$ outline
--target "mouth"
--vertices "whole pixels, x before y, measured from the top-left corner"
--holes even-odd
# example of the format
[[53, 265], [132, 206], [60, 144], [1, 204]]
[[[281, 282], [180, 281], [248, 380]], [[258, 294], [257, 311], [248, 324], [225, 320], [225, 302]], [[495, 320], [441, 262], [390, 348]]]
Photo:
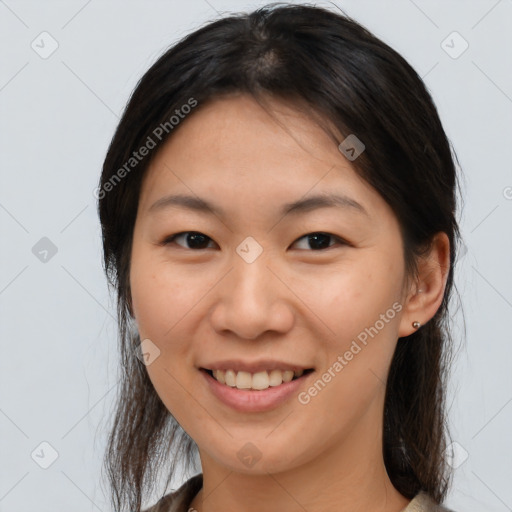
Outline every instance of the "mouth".
[[273, 387], [275, 388], [289, 382], [302, 378], [315, 370], [312, 368], [307, 369], [285, 370], [276, 369], [252, 373], [244, 371], [237, 371], [230, 369], [222, 370], [218, 369], [214, 370], [203, 368], [199, 368], [219, 383], [227, 387], [250, 391], [263, 391]]

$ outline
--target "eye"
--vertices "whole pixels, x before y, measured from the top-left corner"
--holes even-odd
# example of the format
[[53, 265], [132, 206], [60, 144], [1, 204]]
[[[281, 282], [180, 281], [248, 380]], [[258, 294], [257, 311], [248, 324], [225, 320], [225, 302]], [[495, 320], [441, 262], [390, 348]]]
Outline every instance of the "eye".
[[303, 236], [293, 243], [296, 244], [302, 240], [306, 240], [306, 244], [308, 244], [316, 251], [331, 247], [335, 244], [329, 244], [329, 238], [336, 241], [342, 245], [350, 245], [342, 239], [331, 234], [322, 232], [314, 232]]
[[[215, 242], [209, 237], [199, 232], [191, 231], [178, 233], [165, 237], [159, 245], [165, 246], [174, 243], [184, 248], [199, 250], [208, 248], [208, 241]], [[298, 244], [301, 240], [305, 240], [305, 243], [309, 245], [309, 247], [315, 251], [319, 251], [333, 246], [335, 243], [329, 243], [329, 239], [342, 245], [350, 245], [349, 243], [334, 235], [322, 232], [314, 232], [305, 235], [295, 241], [293, 245]], [[184, 246], [176, 241], [181, 239], [184, 240], [185, 246]], [[308, 249], [308, 247], [302, 247], [302, 249]], [[189, 244], [188, 248], [186, 244]]]
[[[196, 249], [206, 249], [205, 244], [207, 240], [211, 240], [208, 236], [203, 234], [199, 232], [191, 231], [187, 231], [168, 236], [159, 245], [168, 245], [174, 242], [179, 239], [183, 239], [190, 244], [190, 247], [185, 247], [183, 248]], [[182, 245], [178, 243], [177, 245]]]

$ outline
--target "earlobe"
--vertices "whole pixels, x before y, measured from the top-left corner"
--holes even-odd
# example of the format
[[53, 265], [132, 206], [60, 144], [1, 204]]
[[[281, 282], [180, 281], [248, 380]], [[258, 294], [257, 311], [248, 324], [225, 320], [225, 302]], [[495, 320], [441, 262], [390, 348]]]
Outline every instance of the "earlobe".
[[424, 325], [435, 315], [443, 300], [450, 263], [450, 246], [448, 236], [443, 232], [435, 234], [430, 252], [427, 256], [422, 257], [418, 263], [418, 282], [415, 286], [416, 290], [409, 293], [399, 327], [399, 337], [407, 337]]

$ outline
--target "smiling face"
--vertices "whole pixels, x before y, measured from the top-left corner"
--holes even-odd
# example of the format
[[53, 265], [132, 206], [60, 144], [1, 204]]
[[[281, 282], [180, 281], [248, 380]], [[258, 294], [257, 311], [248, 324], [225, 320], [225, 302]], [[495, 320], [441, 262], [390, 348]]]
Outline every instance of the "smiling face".
[[[356, 175], [350, 163], [319, 127], [283, 104], [274, 104], [286, 131], [250, 97], [242, 95], [212, 101], [186, 119], [158, 153], [144, 179], [134, 231], [130, 275], [133, 311], [142, 341], [146, 339], [161, 352], [147, 368], [152, 383], [164, 404], [199, 447], [204, 470], [216, 466], [240, 473], [288, 472], [303, 465], [339, 468], [340, 456], [364, 466], [381, 453], [382, 415], [386, 377], [398, 337], [414, 331], [402, 316], [404, 273], [403, 249], [398, 220], [379, 194]], [[203, 369], [244, 369], [261, 374], [252, 384], [260, 386], [264, 369], [312, 369], [294, 381], [258, 391], [238, 390], [216, 382]], [[250, 374], [242, 374], [238, 383], [251, 385]], [[252, 455], [259, 459], [255, 465], [247, 461]]]

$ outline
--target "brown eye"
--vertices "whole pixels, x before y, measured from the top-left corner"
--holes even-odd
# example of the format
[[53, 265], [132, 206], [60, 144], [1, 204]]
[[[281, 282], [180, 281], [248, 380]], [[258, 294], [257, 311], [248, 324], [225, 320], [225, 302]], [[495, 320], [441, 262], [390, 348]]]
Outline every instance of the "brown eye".
[[310, 247], [305, 247], [305, 249], [311, 248], [315, 251], [319, 251], [334, 246], [329, 241], [330, 239], [343, 245], [348, 245], [345, 241], [340, 238], [328, 233], [320, 232], [316, 232], [314, 233], [310, 233], [298, 239], [295, 243], [296, 244], [301, 240], [306, 239], [306, 244]]
[[[161, 242], [161, 245], [169, 245], [172, 243], [176, 243], [178, 245], [187, 249], [196, 249], [198, 250], [207, 248], [207, 244], [208, 240], [212, 241], [208, 236], [198, 232], [190, 231], [178, 233], [167, 237]], [[180, 243], [176, 242], [176, 240], [185, 240], [185, 247]]]

